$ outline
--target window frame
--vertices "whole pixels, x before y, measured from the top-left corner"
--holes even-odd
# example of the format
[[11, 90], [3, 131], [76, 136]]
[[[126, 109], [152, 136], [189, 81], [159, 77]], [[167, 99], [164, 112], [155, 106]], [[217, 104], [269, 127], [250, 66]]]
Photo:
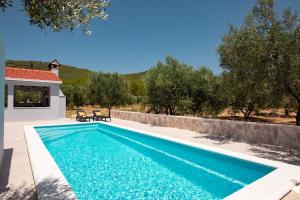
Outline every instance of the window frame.
[[[14, 86], [13, 95], [14, 93], [13, 100], [13, 108], [18, 109], [22, 108], [25, 109], [35, 108], [40, 109], [50, 108], [51, 104], [51, 96], [50, 91], [51, 91], [49, 86], [44, 86], [26, 85], [14, 85], [13, 88]], [[29, 92], [29, 99], [30, 97], [30, 92], [42, 92], [41, 101], [40, 103], [36, 102], [33, 102], [20, 104], [20, 102], [16, 102], [16, 93], [19, 89], [20, 90], [24, 92]], [[44, 95], [43, 93], [44, 91]]]

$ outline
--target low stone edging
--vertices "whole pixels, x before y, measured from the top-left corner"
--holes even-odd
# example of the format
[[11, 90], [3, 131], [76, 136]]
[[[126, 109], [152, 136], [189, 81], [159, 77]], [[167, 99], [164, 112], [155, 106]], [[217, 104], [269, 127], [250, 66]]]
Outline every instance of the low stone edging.
[[283, 146], [287, 147], [300, 149], [300, 127], [286, 125], [268, 124], [249, 122], [234, 121], [230, 120], [208, 119], [192, 117], [180, 116], [173, 116], [158, 114], [148, 114], [136, 112], [132, 112], [112, 110], [110, 115], [114, 118], [117, 118], [125, 120], [133, 121], [157, 126], [178, 128], [207, 134], [223, 136], [227, 138], [231, 138], [264, 144], [269, 144]]

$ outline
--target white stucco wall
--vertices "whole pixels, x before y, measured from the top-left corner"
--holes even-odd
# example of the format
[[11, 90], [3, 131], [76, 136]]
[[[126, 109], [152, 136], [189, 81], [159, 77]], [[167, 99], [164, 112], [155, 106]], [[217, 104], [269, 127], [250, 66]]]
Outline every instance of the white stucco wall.
[[0, 37], [0, 169], [1, 171], [3, 158], [4, 146], [4, 75], [4, 64], [4, 46], [1, 39], [1, 34]]
[[64, 96], [60, 96], [60, 110], [59, 108], [60, 115], [59, 113], [60, 118], [65, 118], [66, 116], [66, 97]]
[[[5, 107], [5, 121], [21, 121], [44, 120], [53, 120], [61, 118], [62, 115], [60, 111], [61, 107], [60, 108], [60, 103], [59, 84], [55, 83], [27, 82], [29, 81], [16, 81], [6, 80], [5, 83], [8, 87], [8, 105], [6, 109]], [[34, 108], [30, 107], [26, 108], [14, 108], [13, 105], [14, 85], [37, 86], [43, 86], [50, 87], [50, 107], [38, 107]]]

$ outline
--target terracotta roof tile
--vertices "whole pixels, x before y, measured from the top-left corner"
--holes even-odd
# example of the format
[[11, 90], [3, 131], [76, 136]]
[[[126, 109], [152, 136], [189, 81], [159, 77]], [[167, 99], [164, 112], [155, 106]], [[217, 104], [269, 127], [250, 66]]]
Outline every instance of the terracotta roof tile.
[[40, 70], [26, 69], [20, 68], [6, 67], [6, 78], [26, 79], [32, 80], [47, 81], [61, 81], [61, 79], [55, 74], [50, 71]]

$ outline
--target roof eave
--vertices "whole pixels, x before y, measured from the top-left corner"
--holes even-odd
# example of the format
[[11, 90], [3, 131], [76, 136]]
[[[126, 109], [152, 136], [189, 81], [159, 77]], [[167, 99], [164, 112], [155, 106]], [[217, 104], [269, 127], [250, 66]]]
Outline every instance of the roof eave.
[[46, 80], [30, 79], [19, 78], [5, 77], [5, 80], [12, 81], [19, 81], [28, 82], [32, 82], [47, 83], [51, 83], [60, 84], [64, 83], [62, 81]]

